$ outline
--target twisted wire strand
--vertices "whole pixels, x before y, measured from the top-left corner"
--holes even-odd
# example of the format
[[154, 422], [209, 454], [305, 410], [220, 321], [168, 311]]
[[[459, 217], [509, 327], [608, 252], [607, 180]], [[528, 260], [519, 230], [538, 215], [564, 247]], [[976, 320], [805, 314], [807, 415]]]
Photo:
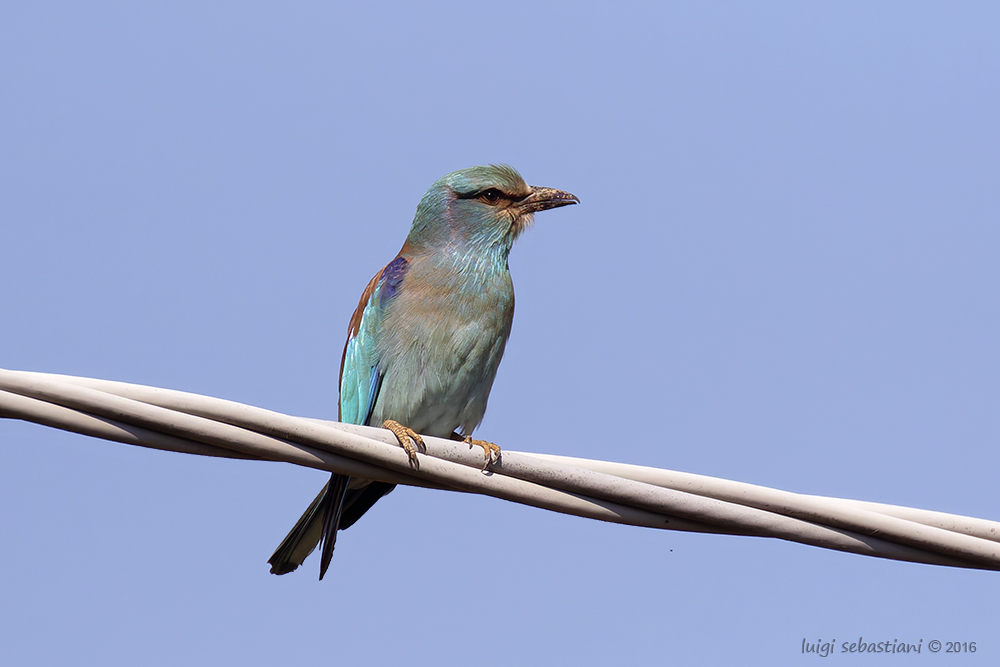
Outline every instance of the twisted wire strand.
[[711, 477], [627, 464], [504, 450], [501, 461], [483, 475], [481, 449], [455, 441], [424, 436], [426, 448], [415, 467], [387, 430], [286, 415], [226, 400], [172, 390], [88, 378], [0, 369], [0, 417], [21, 419], [90, 436], [134, 445], [198, 455], [284, 462], [332, 472], [402, 484], [482, 494], [576, 516], [638, 526], [696, 532], [769, 537], [875, 557], [976, 569], [1000, 569], [1000, 523], [938, 512], [860, 501], [799, 494]]

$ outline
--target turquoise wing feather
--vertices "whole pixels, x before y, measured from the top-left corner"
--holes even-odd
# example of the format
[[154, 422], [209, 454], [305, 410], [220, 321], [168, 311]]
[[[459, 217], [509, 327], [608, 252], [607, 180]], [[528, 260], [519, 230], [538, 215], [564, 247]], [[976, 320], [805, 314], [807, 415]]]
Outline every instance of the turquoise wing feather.
[[368, 424], [381, 388], [382, 372], [379, 367], [378, 342], [386, 308], [401, 286], [407, 267], [407, 260], [400, 256], [385, 267], [368, 285], [352, 318], [341, 367], [340, 398], [340, 422], [357, 424]]

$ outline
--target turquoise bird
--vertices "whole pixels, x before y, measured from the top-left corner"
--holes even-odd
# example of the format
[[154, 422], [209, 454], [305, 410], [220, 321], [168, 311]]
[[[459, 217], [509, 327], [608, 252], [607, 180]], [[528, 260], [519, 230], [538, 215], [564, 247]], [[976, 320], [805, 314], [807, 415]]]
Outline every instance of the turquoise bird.
[[[532, 223], [534, 213], [580, 202], [575, 195], [555, 189], [527, 185], [518, 172], [506, 165], [484, 165], [456, 171], [436, 181], [420, 200], [409, 235], [397, 256], [370, 280], [350, 321], [340, 372], [339, 419], [346, 423], [382, 426], [392, 431], [415, 465], [417, 448], [423, 444], [419, 434], [458, 439], [483, 447], [487, 466], [498, 459], [499, 447], [470, 437], [485, 415], [489, 394], [511, 330], [514, 307], [514, 292], [507, 259], [515, 239]], [[396, 485], [334, 474], [269, 560], [274, 575], [293, 571], [321, 543], [320, 580], [327, 573], [338, 531], [348, 528]]]

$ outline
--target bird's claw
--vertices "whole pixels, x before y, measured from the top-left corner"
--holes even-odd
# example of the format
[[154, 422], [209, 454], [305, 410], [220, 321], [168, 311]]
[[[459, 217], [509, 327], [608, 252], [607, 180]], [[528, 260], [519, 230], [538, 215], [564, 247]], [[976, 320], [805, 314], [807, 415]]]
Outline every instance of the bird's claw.
[[473, 439], [469, 435], [462, 441], [471, 447], [474, 445], [484, 448], [485, 463], [483, 468], [483, 472], [487, 471], [490, 465], [497, 463], [500, 459], [501, 449], [498, 445], [488, 441]]
[[420, 435], [411, 429], [393, 420], [389, 419], [383, 423], [383, 428], [390, 430], [396, 437], [400, 445], [406, 452], [414, 468], [419, 467], [419, 462], [417, 458], [417, 454], [418, 448], [423, 449], [425, 445]]

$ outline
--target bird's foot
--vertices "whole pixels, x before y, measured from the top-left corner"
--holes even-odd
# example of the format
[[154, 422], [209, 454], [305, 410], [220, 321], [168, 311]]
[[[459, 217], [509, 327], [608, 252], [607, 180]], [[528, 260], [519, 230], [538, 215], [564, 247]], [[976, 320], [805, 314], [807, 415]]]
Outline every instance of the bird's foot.
[[486, 461], [483, 468], [483, 472], [487, 471], [490, 465], [497, 463], [500, 459], [501, 453], [500, 447], [494, 443], [482, 440], [474, 439], [469, 435], [462, 441], [471, 447], [475, 445], [483, 448]]
[[400, 445], [406, 452], [409, 457], [411, 464], [415, 468], [419, 467], [419, 463], [417, 459], [417, 454], [418, 448], [423, 449], [425, 445], [420, 435], [411, 429], [393, 420], [389, 419], [383, 423], [383, 428], [390, 430], [396, 437]]

